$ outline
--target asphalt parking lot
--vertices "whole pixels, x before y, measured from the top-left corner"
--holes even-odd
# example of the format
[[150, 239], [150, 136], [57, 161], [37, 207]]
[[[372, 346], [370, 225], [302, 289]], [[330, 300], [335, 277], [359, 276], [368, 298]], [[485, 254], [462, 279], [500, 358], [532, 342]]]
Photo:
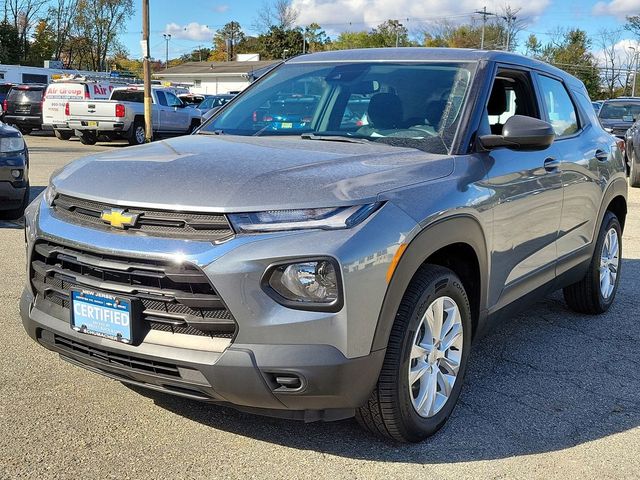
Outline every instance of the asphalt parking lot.
[[[390, 444], [368, 436], [351, 420], [327, 424], [305, 424], [259, 417], [222, 408], [134, 389], [65, 363], [58, 356], [36, 345], [23, 331], [18, 312], [18, 300], [25, 277], [23, 233], [18, 222], [0, 223], [1, 262], [0, 266], [0, 478], [488, 478], [637, 478], [640, 464], [640, 297], [636, 290], [640, 280], [640, 189], [630, 191], [629, 213], [623, 242], [624, 256], [621, 284], [616, 302], [607, 315], [596, 317], [578, 315], [568, 311], [558, 293], [529, 308], [525, 313], [505, 323], [475, 345], [460, 403], [445, 428], [430, 440], [417, 445]], [[41, 135], [26, 137], [31, 153], [31, 182], [35, 194], [43, 189], [51, 173], [71, 160], [93, 152], [125, 146], [121, 144], [100, 144], [90, 147]]]

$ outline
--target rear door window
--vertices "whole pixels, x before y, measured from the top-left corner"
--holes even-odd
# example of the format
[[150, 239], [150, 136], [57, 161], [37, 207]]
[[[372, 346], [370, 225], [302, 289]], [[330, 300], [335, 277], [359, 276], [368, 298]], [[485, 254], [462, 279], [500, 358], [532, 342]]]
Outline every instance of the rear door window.
[[575, 106], [563, 84], [559, 81], [544, 75], [539, 75], [539, 80], [542, 98], [547, 110], [548, 120], [553, 127], [557, 137], [569, 136], [574, 134], [579, 131], [578, 115]]

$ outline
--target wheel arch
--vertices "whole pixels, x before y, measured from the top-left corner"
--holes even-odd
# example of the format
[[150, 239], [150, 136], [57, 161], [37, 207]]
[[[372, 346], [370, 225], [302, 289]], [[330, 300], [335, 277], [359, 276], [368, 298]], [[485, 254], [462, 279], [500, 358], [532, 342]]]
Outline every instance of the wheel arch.
[[472, 311], [474, 334], [486, 317], [486, 304], [489, 264], [487, 246], [484, 232], [478, 220], [470, 215], [454, 215], [430, 224], [414, 237], [405, 249], [389, 282], [378, 320], [371, 350], [386, 348], [397, 310], [409, 284], [422, 266], [430, 263], [446, 267], [454, 271], [460, 278], [469, 297]]
[[606, 212], [610, 211], [617, 216], [623, 231], [624, 230], [627, 212], [627, 180], [623, 177], [618, 177], [613, 181], [612, 181], [605, 191], [599, 213], [597, 229], [595, 230], [596, 234], [600, 229]]

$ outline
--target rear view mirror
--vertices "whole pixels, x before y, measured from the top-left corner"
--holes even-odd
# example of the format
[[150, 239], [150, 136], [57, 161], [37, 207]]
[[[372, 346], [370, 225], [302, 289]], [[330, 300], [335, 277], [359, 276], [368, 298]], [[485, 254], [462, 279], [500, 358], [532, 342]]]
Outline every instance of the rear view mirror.
[[551, 124], [536, 118], [519, 115], [514, 115], [506, 121], [503, 128], [502, 135], [486, 135], [479, 137], [479, 143], [484, 149], [489, 150], [501, 147], [505, 147], [515, 150], [543, 150], [549, 147], [553, 142], [555, 138], [555, 132]]

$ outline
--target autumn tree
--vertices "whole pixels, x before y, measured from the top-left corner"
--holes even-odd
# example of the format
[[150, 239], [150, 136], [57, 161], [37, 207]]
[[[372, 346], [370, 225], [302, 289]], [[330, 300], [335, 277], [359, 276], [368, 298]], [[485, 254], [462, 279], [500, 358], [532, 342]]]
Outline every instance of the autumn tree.
[[293, 7], [291, 0], [265, 0], [262, 6], [257, 13], [257, 17], [254, 22], [254, 28], [263, 34], [267, 34], [271, 27], [277, 27], [284, 31], [293, 29], [299, 16], [299, 11]]
[[228, 61], [233, 60], [238, 45], [242, 44], [245, 40], [245, 35], [239, 23], [235, 21], [231, 21], [218, 30], [216, 32], [213, 38], [214, 49], [207, 58], [211, 61]]
[[54, 54], [55, 50], [55, 35], [52, 29], [46, 20], [40, 20], [37, 25], [33, 36], [33, 40], [30, 46], [25, 63], [28, 65], [37, 66], [43, 66], [45, 60], [50, 60]]
[[21, 53], [19, 32], [12, 24], [7, 21], [0, 22], [0, 63], [5, 64], [15, 64], [19, 63]]
[[133, 0], [78, 0], [74, 24], [74, 31], [77, 37], [82, 38], [88, 47], [88, 55], [91, 60], [91, 66], [93, 70], [99, 71], [107, 68], [107, 56], [114, 51], [118, 45], [117, 36], [124, 28], [126, 24], [125, 20], [133, 14]]

